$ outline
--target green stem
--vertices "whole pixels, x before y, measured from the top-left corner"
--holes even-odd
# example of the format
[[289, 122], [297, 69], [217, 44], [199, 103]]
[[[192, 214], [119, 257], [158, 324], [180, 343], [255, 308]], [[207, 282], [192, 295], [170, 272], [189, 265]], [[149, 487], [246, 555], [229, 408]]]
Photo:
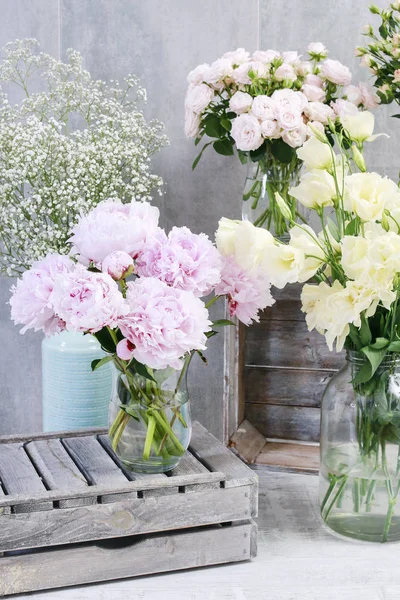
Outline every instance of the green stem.
[[156, 422], [153, 415], [149, 414], [148, 419], [147, 427], [147, 431], [144, 448], [143, 453], [143, 460], [149, 460], [156, 426]]
[[349, 476], [342, 476], [337, 478], [338, 483], [342, 478], [339, 488], [337, 492], [333, 498], [326, 512], [324, 517], [323, 517], [325, 522], [327, 522], [330, 513], [337, 500], [340, 496], [344, 488], [347, 483], [348, 477]]

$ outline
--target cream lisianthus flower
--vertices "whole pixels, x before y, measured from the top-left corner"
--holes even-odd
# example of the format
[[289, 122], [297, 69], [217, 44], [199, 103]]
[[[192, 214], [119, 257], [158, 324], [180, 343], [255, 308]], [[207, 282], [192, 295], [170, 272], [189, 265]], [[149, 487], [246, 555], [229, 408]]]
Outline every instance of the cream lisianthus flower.
[[325, 254], [323, 247], [317, 235], [309, 225], [295, 225], [290, 231], [290, 240], [289, 244], [292, 248], [296, 248], [304, 253], [304, 265], [298, 274], [298, 282], [303, 283], [313, 277], [324, 262]]
[[359, 111], [358, 113], [353, 115], [349, 114], [344, 114], [340, 119], [342, 125], [352, 140], [360, 144], [365, 141], [372, 142], [378, 137], [384, 135], [382, 136], [390, 137], [386, 134], [377, 134], [373, 135], [375, 119], [373, 113], [366, 111]]
[[363, 221], [376, 221], [381, 220], [383, 211], [387, 206], [391, 206], [393, 202], [393, 196], [398, 194], [397, 186], [391, 180], [376, 173], [372, 172], [370, 173], [356, 173], [345, 177], [344, 203], [344, 207], [347, 211], [356, 213]]
[[341, 264], [347, 277], [351, 279], [358, 279], [367, 270], [370, 264], [367, 255], [370, 244], [369, 240], [360, 236], [344, 236], [341, 241], [341, 251], [342, 255]]
[[387, 270], [391, 275], [392, 279], [396, 273], [400, 272], [400, 236], [393, 232], [389, 231], [390, 232], [385, 232], [371, 241], [368, 251], [368, 258], [371, 265], [377, 269]]
[[265, 259], [266, 254], [274, 244], [274, 238], [271, 233], [264, 229], [256, 227], [248, 221], [238, 221], [222, 218], [219, 222], [219, 227], [216, 233], [216, 242], [219, 252], [224, 256], [233, 256], [238, 265], [249, 272], [251, 272], [260, 267]]
[[333, 206], [336, 194], [336, 190], [334, 178], [327, 171], [316, 169], [304, 174], [301, 178], [299, 185], [290, 189], [289, 194], [295, 198], [306, 207], [314, 209], [320, 207]]
[[321, 142], [314, 136], [312, 136], [304, 143], [302, 147], [297, 150], [297, 155], [304, 163], [308, 170], [319, 169], [331, 170], [333, 159], [331, 150], [329, 144]]
[[264, 267], [271, 284], [280, 289], [284, 288], [289, 283], [294, 283], [299, 281], [299, 274], [303, 272], [305, 267], [305, 256], [304, 251], [293, 246], [282, 244], [277, 244], [268, 248], [264, 263]]

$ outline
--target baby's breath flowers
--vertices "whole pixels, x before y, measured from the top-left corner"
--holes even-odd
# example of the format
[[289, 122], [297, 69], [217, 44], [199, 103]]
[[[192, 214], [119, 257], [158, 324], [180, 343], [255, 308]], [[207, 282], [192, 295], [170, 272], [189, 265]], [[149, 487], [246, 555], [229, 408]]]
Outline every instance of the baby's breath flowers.
[[[90, 73], [83, 68], [81, 55], [72, 49], [67, 52], [67, 61], [62, 63], [39, 51], [37, 40], [29, 39], [8, 43], [2, 51], [3, 58], [0, 67], [0, 272], [10, 275], [19, 274], [50, 252], [65, 254], [69, 252], [68, 238], [80, 214], [85, 214], [103, 200], [120, 198], [124, 202], [133, 199], [147, 201], [154, 192], [159, 192], [163, 181], [151, 171], [150, 156], [168, 143], [160, 121], [146, 121], [140, 106], [146, 100], [146, 93], [135, 76], [127, 76], [121, 85], [114, 80], [109, 83], [91, 78]], [[20, 88], [23, 99], [14, 105], [10, 103], [7, 94], [12, 88]], [[36, 91], [39, 82], [41, 91]]]

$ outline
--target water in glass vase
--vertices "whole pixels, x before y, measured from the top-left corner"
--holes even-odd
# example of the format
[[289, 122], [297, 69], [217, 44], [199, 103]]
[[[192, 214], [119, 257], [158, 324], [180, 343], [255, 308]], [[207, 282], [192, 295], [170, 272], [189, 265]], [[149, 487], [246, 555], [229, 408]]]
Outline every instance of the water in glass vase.
[[398, 467], [399, 446], [389, 443], [385, 448], [387, 469], [383, 471], [380, 458], [375, 456], [367, 460], [360, 460], [358, 450], [354, 445], [344, 444], [331, 449], [321, 462], [320, 475], [320, 488], [321, 514], [326, 524], [338, 534], [360, 540], [376, 542], [396, 541], [400, 540], [400, 502], [396, 502], [400, 487], [400, 475]]

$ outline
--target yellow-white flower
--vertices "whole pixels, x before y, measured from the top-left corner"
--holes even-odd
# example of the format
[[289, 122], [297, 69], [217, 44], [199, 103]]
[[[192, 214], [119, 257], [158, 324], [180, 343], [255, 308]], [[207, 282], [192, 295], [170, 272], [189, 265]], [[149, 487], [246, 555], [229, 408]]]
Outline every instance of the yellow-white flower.
[[344, 204], [345, 211], [353, 212], [357, 215], [364, 221], [379, 221], [382, 217], [382, 213], [385, 208], [392, 207], [395, 202], [398, 202], [399, 191], [395, 183], [386, 177], [382, 177], [378, 174], [373, 172], [371, 173], [356, 173], [345, 177]]
[[317, 235], [309, 225], [295, 225], [290, 231], [290, 240], [289, 245], [293, 248], [300, 250], [304, 253], [304, 263], [303, 267], [298, 273], [298, 281], [301, 283], [306, 281], [313, 277], [321, 266], [324, 260], [325, 256], [322, 244]]
[[267, 250], [274, 244], [275, 240], [271, 233], [265, 229], [256, 227], [248, 221], [240, 221], [223, 218], [219, 222], [219, 227], [216, 233], [216, 241], [217, 247], [221, 254], [225, 256], [234, 256], [237, 263], [244, 269], [250, 272], [259, 267], [265, 261]]
[[308, 170], [317, 169], [325, 169], [329, 170], [331, 168], [333, 159], [331, 148], [328, 143], [323, 143], [314, 136], [304, 143], [302, 147], [297, 150], [297, 155], [304, 163]]
[[341, 241], [341, 246], [342, 256], [341, 263], [347, 277], [351, 279], [355, 279], [363, 274], [368, 268], [370, 264], [367, 255], [370, 244], [369, 240], [360, 236], [345, 236]]
[[305, 256], [304, 251], [290, 245], [278, 244], [268, 248], [268, 252], [265, 258], [264, 266], [268, 277], [272, 285], [278, 288], [282, 289], [289, 283], [299, 282], [299, 274], [302, 273], [305, 267]]
[[290, 189], [288, 193], [295, 198], [306, 207], [314, 209], [320, 207], [333, 206], [336, 194], [336, 190], [334, 178], [326, 171], [318, 169], [314, 169], [304, 174], [301, 178], [299, 185]]
[[374, 128], [374, 116], [371, 112], [365, 111], [360, 111], [356, 114], [352, 115], [347, 114], [342, 116], [340, 120], [342, 125], [352, 140], [361, 143], [367, 140], [372, 136]]

